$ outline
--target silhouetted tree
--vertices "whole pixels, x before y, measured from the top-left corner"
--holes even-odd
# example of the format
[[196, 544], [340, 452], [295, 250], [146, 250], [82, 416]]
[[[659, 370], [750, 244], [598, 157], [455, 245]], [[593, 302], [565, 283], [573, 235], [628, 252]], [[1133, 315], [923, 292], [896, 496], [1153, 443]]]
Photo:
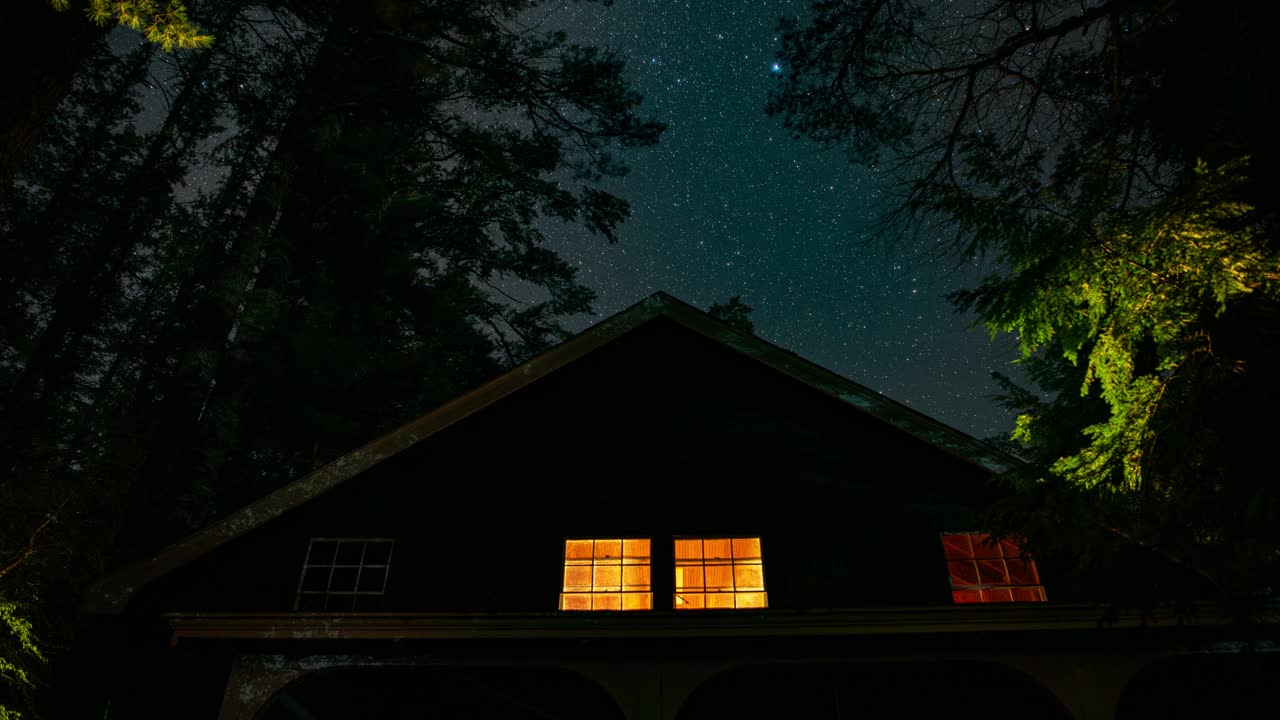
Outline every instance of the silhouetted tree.
[[747, 333], [754, 333], [754, 326], [748, 316], [754, 311], [750, 306], [742, 302], [739, 296], [733, 296], [724, 304], [713, 303], [708, 311], [711, 316]]
[[[588, 309], [593, 294], [577, 282], [575, 269], [543, 245], [539, 218], [578, 222], [609, 240], [629, 210], [623, 200], [599, 189], [597, 181], [626, 171], [611, 149], [656, 142], [662, 125], [641, 117], [616, 56], [520, 24], [527, 2], [322, 2], [246, 5], [235, 0], [188, 3], [193, 20], [219, 37], [208, 52], [153, 53], [149, 44], [118, 58], [100, 43], [2, 207], [0, 252], [15, 264], [0, 266], [0, 370], [6, 482], [0, 486], [0, 557], [26, 542], [24, 533], [63, 507], [45, 531], [46, 547], [0, 583], [4, 601], [26, 601], [45, 648], [57, 648], [44, 689], [73, 683], [85, 667], [64, 649], [78, 647], [74, 611], [87, 584], [124, 560], [135, 558], [461, 392], [568, 335], [559, 320]], [[163, 111], [145, 116], [137, 103], [144, 75], [168, 82]], [[49, 715], [70, 714], [62, 702], [93, 702], [90, 696], [41, 691]]]
[[[200, 31], [188, 18], [185, 6], [180, 2], [165, 0], [90, 0], [86, 3], [73, 5], [70, 0], [15, 0], [0, 5], [0, 83], [11, 100], [0, 105], [0, 201], [9, 194], [16, 172], [36, 148], [45, 124], [70, 89], [73, 78], [111, 24], [119, 24], [141, 32], [146, 39], [167, 50], [206, 47], [212, 43], [212, 37]], [[38, 44], [39, 55], [32, 54]]]
[[[789, 71], [769, 106], [795, 135], [846, 148], [853, 159], [885, 172], [902, 195], [884, 226], [934, 238], [958, 259], [993, 254], [999, 270], [975, 289], [952, 296], [960, 309], [975, 310], [992, 332], [1016, 332], [1028, 363], [1063, 362], [1074, 371], [1051, 374], [1057, 399], [1043, 402], [1020, 394], [1017, 439], [1036, 466], [1022, 478], [1030, 489], [1053, 485], [1080, 496], [1069, 506], [1089, 509], [1090, 520], [1164, 552], [1197, 569], [1230, 596], [1245, 596], [1269, 587], [1280, 547], [1280, 496], [1270, 479], [1278, 457], [1265, 425], [1253, 422], [1243, 408], [1280, 401], [1280, 262], [1270, 230], [1275, 219], [1276, 138], [1265, 122], [1277, 109], [1261, 69], [1275, 64], [1273, 45], [1262, 28], [1275, 26], [1272, 7], [1225, 7], [1199, 2], [994, 2], [962, 7], [905, 0], [832, 0], [816, 3], [809, 25], [784, 22], [783, 53]], [[1081, 414], [1077, 395], [1091, 399]]]

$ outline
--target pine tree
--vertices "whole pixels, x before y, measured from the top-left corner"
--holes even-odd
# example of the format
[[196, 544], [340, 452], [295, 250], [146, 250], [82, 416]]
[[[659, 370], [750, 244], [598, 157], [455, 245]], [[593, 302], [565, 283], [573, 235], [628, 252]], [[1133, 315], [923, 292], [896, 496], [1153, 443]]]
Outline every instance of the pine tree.
[[[587, 309], [591, 296], [562, 259], [543, 247], [535, 222], [543, 217], [583, 223], [610, 239], [627, 206], [594, 183], [626, 169], [608, 154], [611, 146], [651, 144], [662, 127], [635, 114], [640, 99], [625, 86], [617, 59], [554, 35], [513, 31], [524, 3], [407, 2], [376, 6], [354, 2], [264, 6], [256, 16], [232, 1], [192, 5], [194, 20], [220, 38], [209, 52], [152, 55], [150, 45], [121, 60], [101, 54], [82, 69], [82, 92], [69, 97], [0, 214], [12, 271], [2, 267], [6, 331], [0, 365], [9, 434], [1, 502], [7, 510], [0, 551], [22, 541], [16, 533], [61, 505], [45, 550], [3, 582], [7, 596], [17, 600], [44, 597], [32, 622], [48, 647], [81, 647], [71, 616], [88, 581], [131, 559], [449, 398], [566, 335], [558, 318]], [[137, 79], [144, 72], [171, 74], [175, 93], [156, 131], [137, 132]], [[44, 688], [70, 682], [90, 663], [59, 650]], [[39, 694], [51, 715], [72, 713], [59, 703], [93, 702], [55, 692]], [[501, 296], [514, 282], [541, 296], [524, 306]], [[262, 34], [262, 11], [279, 25]]]
[[[76, 73], [83, 67], [110, 24], [117, 23], [139, 31], [150, 41], [166, 50], [204, 48], [212, 44], [212, 37], [204, 33], [190, 21], [185, 6], [176, 0], [89, 0], [87, 6], [72, 6], [70, 0], [15, 0], [0, 5], [0, 82], [15, 101], [0, 104], [0, 203], [7, 200], [18, 170], [36, 149], [45, 125], [70, 90]], [[33, 58], [36, 42], [42, 45], [37, 59]]]

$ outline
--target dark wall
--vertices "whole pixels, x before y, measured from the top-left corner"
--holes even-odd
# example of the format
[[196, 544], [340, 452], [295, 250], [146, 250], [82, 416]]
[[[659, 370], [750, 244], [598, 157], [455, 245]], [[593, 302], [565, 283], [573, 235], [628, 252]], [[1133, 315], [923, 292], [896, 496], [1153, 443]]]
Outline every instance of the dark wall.
[[436, 668], [360, 668], [313, 672], [278, 693], [258, 717], [262, 720], [346, 720], [350, 718], [377, 718], [381, 720], [418, 720], [427, 716], [436, 720], [484, 720], [490, 718], [505, 720], [622, 720], [623, 714], [607, 691], [587, 679], [567, 672], [541, 669], [510, 670], [498, 668], [474, 669], [440, 667]]
[[151, 587], [142, 602], [166, 610], [291, 610], [308, 538], [315, 536], [395, 537], [396, 543], [385, 607], [397, 610], [553, 610], [557, 607], [564, 537], [654, 537], [655, 607], [670, 607], [672, 535], [758, 534], [762, 539], [767, 590], [772, 608], [824, 608], [949, 602], [948, 583], [938, 538], [940, 531], [977, 529], [979, 511], [993, 496], [985, 471], [661, 318], [492, 406]]
[[1070, 716], [1051, 692], [1020, 672], [999, 665], [977, 662], [911, 662], [907, 663], [867, 664], [806, 663], [745, 666], [723, 673], [700, 686], [679, 709], [678, 720], [771, 720], [790, 717], [809, 720], [931, 718], [992, 716], [1015, 718], [1038, 718], [1044, 720], [1067, 720]]

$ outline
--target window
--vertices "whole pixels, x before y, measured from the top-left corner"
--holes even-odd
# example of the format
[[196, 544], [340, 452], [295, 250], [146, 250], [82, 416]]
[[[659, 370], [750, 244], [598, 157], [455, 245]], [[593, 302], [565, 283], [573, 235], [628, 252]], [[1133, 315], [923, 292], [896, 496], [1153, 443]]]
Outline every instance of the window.
[[1047, 598], [1034, 561], [1024, 557], [1016, 542], [1008, 539], [993, 543], [988, 533], [944, 533], [941, 537], [949, 572], [954, 603], [1045, 602]]
[[706, 609], [767, 608], [767, 594], [764, 590], [762, 559], [759, 537], [751, 538], [675, 538], [675, 585], [674, 608], [679, 609]]
[[385, 592], [394, 541], [386, 538], [311, 538], [304, 561], [294, 610], [357, 610], [380, 609]]
[[563, 585], [560, 601], [560, 610], [652, 610], [650, 539], [566, 539]]

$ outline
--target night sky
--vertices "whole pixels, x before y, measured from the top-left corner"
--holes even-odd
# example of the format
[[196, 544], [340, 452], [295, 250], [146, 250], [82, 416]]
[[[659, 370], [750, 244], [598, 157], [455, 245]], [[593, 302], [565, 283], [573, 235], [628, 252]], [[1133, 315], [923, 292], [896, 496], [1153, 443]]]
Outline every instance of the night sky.
[[[543, 224], [554, 249], [581, 268], [580, 281], [597, 292], [596, 315], [571, 318], [565, 325], [578, 332], [661, 289], [702, 309], [737, 295], [755, 309], [751, 317], [759, 336], [979, 438], [1007, 434], [1014, 418], [992, 402], [991, 370], [1011, 372], [1017, 344], [1008, 337], [994, 341], [967, 316], [957, 315], [944, 299], [947, 291], [975, 285], [982, 274], [977, 266], [927, 260], [935, 241], [890, 242], [870, 234], [873, 221], [888, 207], [887, 178], [848, 162], [839, 150], [823, 151], [810, 141], [789, 139], [779, 120], [763, 112], [769, 89], [781, 79], [776, 28], [780, 16], [805, 18], [809, 0], [777, 2], [618, 0], [608, 7], [598, 2], [550, 3], [525, 19], [541, 29], [565, 29], [573, 42], [613, 49], [627, 62], [625, 76], [646, 99], [641, 111], [669, 124], [658, 146], [624, 152], [631, 174], [603, 186], [631, 202], [633, 211], [614, 246], [574, 225]], [[155, 87], [151, 113], [139, 129], [160, 124], [162, 103]], [[195, 187], [210, 185], [222, 175], [207, 166], [198, 171]]]
[[581, 268], [581, 281], [598, 293], [597, 317], [577, 318], [569, 327], [578, 331], [661, 289], [704, 309], [739, 294], [752, 308], [757, 335], [979, 438], [1008, 432], [1013, 418], [989, 399], [996, 389], [989, 372], [1008, 369], [1017, 351], [1011, 338], [990, 341], [985, 330], [972, 328], [972, 317], [956, 315], [943, 297], [949, 290], [975, 285], [980, 269], [924, 260], [935, 240], [890, 243], [869, 234], [872, 222], [888, 206], [885, 178], [868, 169], [850, 165], [839, 151], [823, 151], [808, 141], [793, 140], [763, 110], [769, 88], [780, 79], [776, 27], [779, 16], [805, 16], [809, 2], [670, 2], [662, 0], [619, 0], [609, 7], [594, 3], [566, 3], [541, 21], [566, 30], [575, 42], [611, 48], [627, 61], [626, 75], [646, 100], [644, 109], [669, 125], [658, 146], [627, 153], [631, 174], [607, 187], [631, 202], [633, 211], [614, 246], [567, 225], [545, 227], [556, 249]]

